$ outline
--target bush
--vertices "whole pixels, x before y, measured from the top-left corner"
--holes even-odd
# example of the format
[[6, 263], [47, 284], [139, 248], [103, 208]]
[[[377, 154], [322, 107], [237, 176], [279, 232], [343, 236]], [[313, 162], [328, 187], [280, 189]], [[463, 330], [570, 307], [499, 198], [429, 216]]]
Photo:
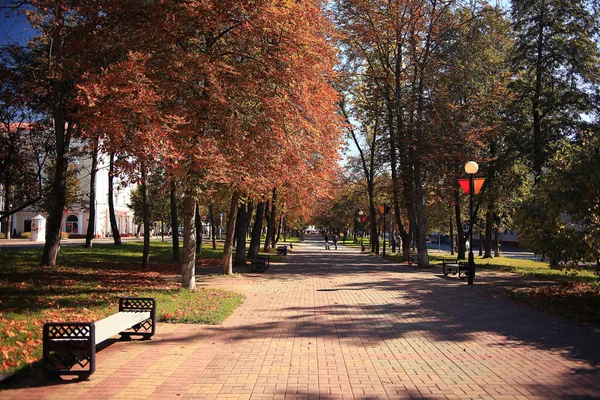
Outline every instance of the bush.
[[32, 238], [31, 237], [31, 232], [25, 232], [21, 234], [21, 238], [28, 239]]
[[0, 239], [6, 239], [6, 235], [2, 232], [0, 232]]
[[65, 232], [61, 232], [61, 239], [68, 239], [69, 237], [69, 233]]

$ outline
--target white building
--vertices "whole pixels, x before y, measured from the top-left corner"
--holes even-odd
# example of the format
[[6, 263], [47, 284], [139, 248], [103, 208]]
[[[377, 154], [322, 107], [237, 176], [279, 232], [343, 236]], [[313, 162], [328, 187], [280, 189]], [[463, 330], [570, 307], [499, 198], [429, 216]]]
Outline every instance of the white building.
[[[109, 174], [108, 172], [109, 158], [108, 154], [101, 154], [99, 158], [95, 184], [95, 198], [96, 212], [94, 228], [94, 237], [100, 237], [112, 236], [108, 201]], [[115, 214], [119, 231], [122, 236], [130, 236], [135, 235], [138, 226], [133, 223], [134, 211], [128, 207], [132, 186], [125, 182], [120, 182], [115, 177], [114, 192], [114, 202]], [[62, 232], [67, 232], [70, 238], [85, 237], [89, 222], [89, 209], [80, 205], [74, 205], [63, 212]], [[40, 214], [47, 217], [47, 213], [33, 207], [26, 211], [18, 212], [12, 216], [11, 232], [19, 234], [31, 231], [31, 221], [34, 216]], [[76, 163], [79, 168], [78, 177], [79, 185], [78, 192], [85, 198], [89, 199], [91, 158], [81, 158]]]

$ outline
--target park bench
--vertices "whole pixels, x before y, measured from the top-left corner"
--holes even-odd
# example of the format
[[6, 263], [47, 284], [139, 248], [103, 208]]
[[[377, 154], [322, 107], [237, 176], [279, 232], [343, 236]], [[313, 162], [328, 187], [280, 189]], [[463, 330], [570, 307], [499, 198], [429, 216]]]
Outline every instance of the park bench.
[[95, 370], [96, 364], [95, 360], [96, 346], [118, 334], [124, 339], [131, 340], [131, 336], [141, 336], [145, 341], [155, 334], [156, 320], [156, 303], [154, 298], [127, 298], [119, 298], [119, 311], [114, 314], [96, 322], [48, 322], [43, 325], [43, 372], [50, 378], [56, 379], [63, 375], [76, 375], [81, 379], [87, 379]]
[[468, 262], [464, 261], [459, 261], [458, 259], [450, 262], [445, 261], [447, 260], [442, 260], [442, 270], [444, 275], [446, 276], [449, 274], [455, 275], [458, 274], [459, 279], [463, 279], [468, 276]]
[[281, 245], [277, 247], [277, 255], [280, 256], [280, 255], [287, 256], [288, 249], [288, 245]]
[[251, 266], [250, 268], [251, 272], [263, 272], [270, 267], [270, 257], [268, 256], [256, 256], [251, 262]]
[[408, 260], [406, 260], [409, 266], [416, 265], [418, 264], [417, 259], [417, 253], [411, 252], [410, 252], [408, 256]]

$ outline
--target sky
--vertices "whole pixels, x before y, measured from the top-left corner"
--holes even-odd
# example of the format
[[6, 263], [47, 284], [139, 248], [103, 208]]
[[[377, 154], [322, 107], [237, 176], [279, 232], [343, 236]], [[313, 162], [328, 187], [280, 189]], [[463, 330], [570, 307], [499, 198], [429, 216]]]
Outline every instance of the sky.
[[0, 45], [14, 44], [16, 43], [21, 44], [25, 44], [29, 38], [33, 36], [34, 32], [23, 14], [16, 15], [13, 13], [7, 14], [3, 9], [0, 13]]

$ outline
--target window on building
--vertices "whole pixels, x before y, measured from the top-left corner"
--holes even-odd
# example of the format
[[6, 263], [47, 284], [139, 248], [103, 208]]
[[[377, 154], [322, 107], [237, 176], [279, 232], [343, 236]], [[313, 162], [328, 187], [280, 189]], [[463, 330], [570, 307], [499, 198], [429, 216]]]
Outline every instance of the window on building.
[[73, 215], [71, 215], [67, 217], [65, 227], [65, 231], [69, 233], [78, 233], [78, 220], [77, 216]]

